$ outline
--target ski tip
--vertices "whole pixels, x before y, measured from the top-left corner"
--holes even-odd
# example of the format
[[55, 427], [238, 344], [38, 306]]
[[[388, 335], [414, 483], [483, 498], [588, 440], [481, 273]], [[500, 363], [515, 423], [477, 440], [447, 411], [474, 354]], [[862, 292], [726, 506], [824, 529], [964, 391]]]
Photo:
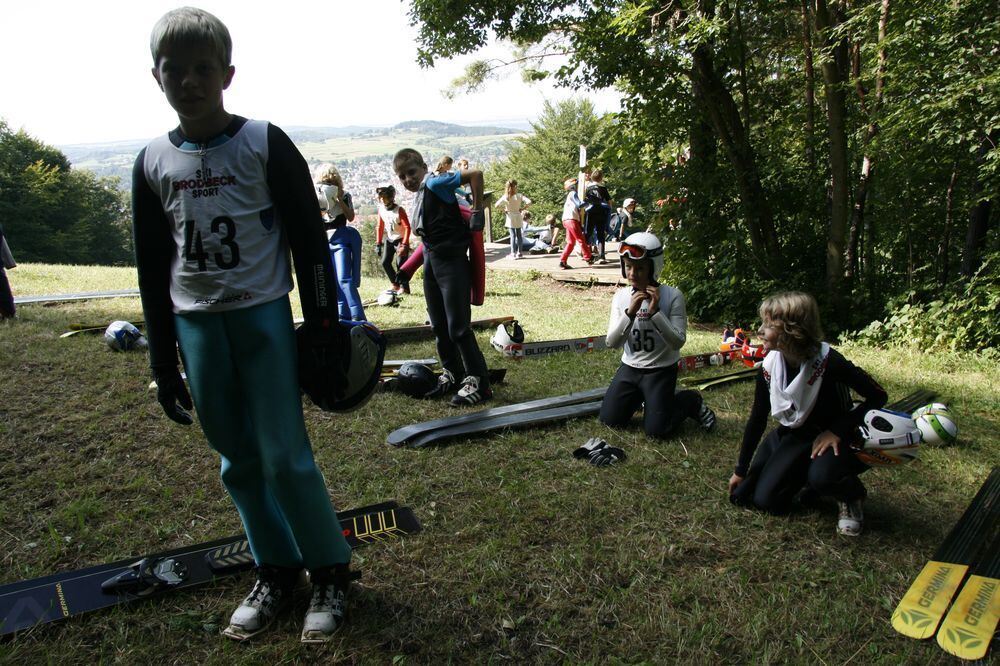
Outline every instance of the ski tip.
[[986, 656], [1000, 617], [1000, 579], [983, 576], [972, 575], [966, 583], [937, 633], [937, 643], [945, 651], [964, 660], [978, 660]]
[[892, 627], [902, 635], [920, 640], [932, 637], [935, 633], [967, 571], [969, 566], [945, 562], [930, 561], [925, 565], [899, 603], [892, 616]]

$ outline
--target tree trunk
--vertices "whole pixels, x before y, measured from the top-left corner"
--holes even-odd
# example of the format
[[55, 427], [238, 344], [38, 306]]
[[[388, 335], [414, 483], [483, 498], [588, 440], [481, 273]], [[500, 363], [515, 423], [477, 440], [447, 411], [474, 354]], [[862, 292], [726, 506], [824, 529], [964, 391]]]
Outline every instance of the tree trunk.
[[860, 45], [854, 44], [852, 68], [862, 113], [869, 116], [869, 123], [863, 141], [863, 158], [859, 184], [855, 194], [855, 200], [850, 228], [850, 239], [848, 244], [847, 265], [847, 277], [851, 282], [857, 274], [858, 264], [858, 238], [860, 230], [865, 228], [865, 209], [874, 167], [874, 159], [869, 153], [869, 148], [878, 131], [877, 117], [880, 111], [884, 87], [884, 79], [887, 61], [887, 55], [884, 47], [891, 0], [882, 0], [879, 28], [879, 47], [878, 65], [875, 80], [875, 94], [874, 103], [869, 111], [867, 104], [866, 93], [861, 77]]
[[737, 38], [739, 49], [739, 76], [743, 114], [743, 123], [749, 135], [752, 125], [750, 101], [747, 72], [746, 42], [743, 33], [740, 5], [740, 0], [734, 0], [734, 14], [737, 30]]
[[938, 248], [938, 255], [937, 259], [938, 267], [938, 280], [941, 285], [946, 284], [950, 277], [949, 255], [950, 251], [950, 237], [953, 224], [953, 212], [954, 192], [958, 177], [957, 162], [953, 163], [953, 170], [946, 193], [946, 212], [944, 226]]
[[815, 170], [814, 137], [815, 99], [811, 27], [809, 0], [801, 0], [801, 9], [803, 36], [805, 87], [805, 158], [810, 174]]
[[[712, 49], [708, 43], [701, 43], [694, 49], [692, 66], [689, 73], [695, 100], [711, 125], [734, 170], [751, 243], [751, 249], [760, 269], [766, 274], [775, 275], [775, 267], [780, 266], [781, 254], [770, 205], [762, 184], [755, 154], [749, 141], [734, 98], [714, 66]], [[712, 0], [699, 0], [698, 11], [709, 18], [714, 15], [715, 8]]]
[[836, 42], [831, 42], [830, 31], [844, 21], [840, 0], [834, 0], [828, 8], [826, 0], [814, 0], [817, 32], [821, 34], [832, 57], [825, 58], [822, 67], [827, 104], [828, 130], [830, 146], [831, 192], [831, 215], [826, 257], [826, 284], [835, 313], [841, 318], [845, 313], [844, 282], [844, 257], [849, 208], [849, 176], [846, 121], [846, 102], [844, 88], [847, 77], [847, 46], [843, 38]]
[[992, 198], [980, 198], [984, 188], [979, 171], [989, 151], [996, 148], [998, 138], [1000, 138], [1000, 131], [995, 130], [981, 142], [976, 161], [976, 172], [973, 189], [973, 195], [976, 202], [971, 211], [965, 246], [961, 266], [961, 274], [967, 279], [971, 278], [979, 268], [982, 260], [982, 252], [989, 229]]

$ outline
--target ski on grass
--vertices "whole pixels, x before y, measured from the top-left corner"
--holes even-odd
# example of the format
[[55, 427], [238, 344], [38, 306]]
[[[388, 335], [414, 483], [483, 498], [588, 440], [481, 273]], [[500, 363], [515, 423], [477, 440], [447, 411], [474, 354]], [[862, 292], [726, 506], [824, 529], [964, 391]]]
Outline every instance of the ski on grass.
[[[245, 536], [239, 535], [206, 543], [182, 547], [140, 559], [134, 558], [0, 586], [0, 637], [38, 625], [59, 621], [72, 616], [150, 597], [167, 590], [188, 588], [208, 583], [216, 578], [250, 568], [253, 562]], [[386, 502], [337, 514], [345, 537], [352, 548], [420, 531], [421, 525], [409, 507], [398, 507], [397, 502]]]
[[475, 412], [405, 426], [394, 431], [387, 436], [387, 444], [394, 446], [401, 446], [418, 437], [422, 437], [434, 431], [453, 427], [470, 425], [494, 417], [523, 414], [546, 409], [596, 401], [599, 403], [607, 390], [606, 386], [584, 391], [492, 408]]
[[755, 378], [759, 373], [759, 367], [741, 369], [740, 370], [713, 377], [696, 379], [681, 380], [681, 382], [686, 388], [702, 390], [738, 381]]
[[[398, 390], [397, 386], [398, 372], [393, 371], [391, 372], [383, 372], [379, 382], [379, 390], [383, 391], [394, 392]], [[488, 373], [490, 384], [499, 384], [505, 381], [507, 369], [501, 368], [499, 369], [489, 369]], [[435, 371], [435, 376], [440, 376], [441, 371]]]
[[934, 635], [950, 602], [971, 566], [975, 564], [985, 547], [983, 536], [985, 529], [992, 528], [1000, 517], [1000, 467], [995, 467], [966, 510], [905, 593], [892, 615], [892, 626], [897, 632], [912, 638], [925, 639]]
[[520, 413], [511, 413], [433, 430], [411, 438], [407, 442], [411, 448], [421, 448], [442, 440], [473, 434], [479, 434], [496, 430], [510, 429], [548, 423], [597, 414], [600, 410], [602, 401], [598, 399], [569, 405]]
[[555, 353], [569, 352], [586, 353], [607, 348], [605, 335], [559, 340], [506, 344], [498, 350], [503, 356], [516, 359], [535, 358]]
[[[433, 330], [429, 324], [425, 325], [386, 329], [380, 330], [390, 344], [405, 341], [434, 338]], [[471, 321], [469, 325], [474, 329], [486, 329], [495, 328], [501, 324], [510, 322], [514, 320], [513, 315], [493, 318], [476, 320]]]
[[950, 654], [966, 660], [978, 660], [986, 656], [1000, 617], [1000, 525], [996, 525], [989, 550], [973, 569], [938, 631], [936, 639], [940, 647]]

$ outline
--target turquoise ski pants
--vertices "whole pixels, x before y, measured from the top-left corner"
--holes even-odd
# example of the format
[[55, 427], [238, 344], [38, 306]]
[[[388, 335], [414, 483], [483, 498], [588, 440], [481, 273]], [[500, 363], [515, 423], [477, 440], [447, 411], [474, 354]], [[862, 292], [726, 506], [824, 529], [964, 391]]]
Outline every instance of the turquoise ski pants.
[[263, 304], [225, 312], [175, 314], [176, 332], [193, 399], [202, 429], [212, 448], [221, 455], [221, 477], [240, 514], [256, 563], [313, 569], [350, 562], [351, 550], [343, 535], [322, 475], [316, 466], [304, 422], [296, 365], [297, 353], [288, 296]]

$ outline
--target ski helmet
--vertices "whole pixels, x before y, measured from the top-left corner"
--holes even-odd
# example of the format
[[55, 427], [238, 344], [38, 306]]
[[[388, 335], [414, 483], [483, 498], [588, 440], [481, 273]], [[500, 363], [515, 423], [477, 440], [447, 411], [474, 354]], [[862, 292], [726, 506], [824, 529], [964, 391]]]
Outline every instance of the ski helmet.
[[863, 463], [873, 466], [891, 466], [912, 461], [919, 456], [918, 446], [921, 440], [921, 432], [911, 417], [907, 414], [886, 409], [877, 409], [867, 412], [860, 430], [863, 440], [861, 450], [855, 453]]
[[511, 327], [509, 331], [506, 323], [501, 323], [492, 337], [490, 341], [493, 347], [504, 355], [509, 357], [515, 355], [514, 345], [518, 345], [524, 343], [524, 335], [523, 330], [516, 319], [510, 323]]
[[325, 411], [340, 412], [353, 411], [367, 402], [379, 381], [386, 347], [386, 340], [379, 330], [368, 322], [342, 322], [337, 323], [334, 333], [321, 343], [306, 324], [297, 330], [297, 338], [300, 387], [313, 403]]
[[397, 294], [394, 290], [388, 290], [378, 295], [376, 299], [376, 304], [380, 306], [397, 306], [399, 300]]
[[105, 341], [112, 350], [119, 351], [128, 351], [137, 348], [147, 348], [147, 342], [145, 338], [137, 328], [129, 322], [125, 321], [115, 321], [109, 325], [105, 332], [104, 337]]
[[395, 382], [400, 392], [415, 398], [423, 397], [437, 386], [438, 380], [434, 372], [426, 364], [410, 361], [401, 365], [397, 373]]
[[763, 345], [751, 345], [749, 341], [745, 341], [740, 349], [742, 360], [745, 366], [750, 367], [757, 367], [764, 359], [767, 352], [764, 350]]
[[652, 233], [644, 232], [636, 232], [628, 236], [620, 245], [618, 250], [620, 257], [621, 273], [623, 278], [627, 278], [625, 270], [625, 257], [636, 260], [647, 258], [652, 260], [652, 272], [649, 281], [656, 283], [664, 266], [663, 246], [660, 240]]

